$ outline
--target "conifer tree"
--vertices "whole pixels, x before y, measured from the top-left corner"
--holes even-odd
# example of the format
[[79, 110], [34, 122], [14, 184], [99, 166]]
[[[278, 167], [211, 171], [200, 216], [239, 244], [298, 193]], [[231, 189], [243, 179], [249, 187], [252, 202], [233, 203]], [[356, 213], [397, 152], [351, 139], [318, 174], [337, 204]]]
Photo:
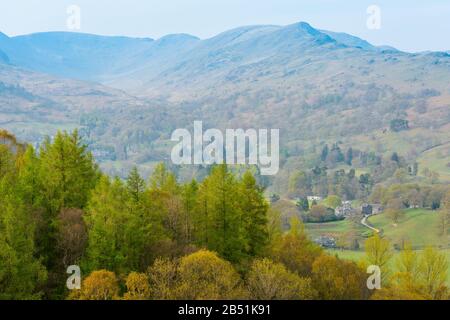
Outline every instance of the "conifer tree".
[[126, 181], [128, 192], [129, 192], [131, 196], [133, 201], [137, 203], [142, 199], [142, 196], [145, 191], [146, 186], [144, 181], [139, 174], [137, 167], [133, 167], [133, 168], [128, 176]]
[[196, 180], [192, 180], [191, 182], [183, 186], [182, 190], [183, 212], [183, 228], [185, 240], [185, 244], [191, 244], [193, 240], [194, 226], [193, 222], [196, 208], [197, 195], [199, 186]]
[[200, 187], [199, 192], [200, 224], [203, 228], [201, 235], [205, 242], [200, 244], [206, 245], [211, 250], [217, 252], [223, 257], [234, 262], [238, 261], [245, 256], [246, 244], [245, 229], [242, 222], [242, 210], [240, 204], [239, 189], [239, 185], [234, 175], [228, 169], [226, 165], [218, 165], [212, 169], [211, 173], [204, 181]]
[[134, 270], [138, 270], [140, 258], [149, 233], [148, 225], [139, 215], [132, 211], [128, 205], [128, 193], [122, 182], [117, 178], [111, 183], [107, 177], [102, 177], [92, 194], [88, 207], [86, 218], [88, 229], [89, 238], [86, 257], [84, 262], [86, 267], [89, 271], [105, 268], [119, 272], [124, 272]]
[[82, 208], [86, 205], [89, 194], [95, 185], [97, 176], [97, 168], [95, 164], [91, 153], [87, 150], [87, 146], [82, 143], [77, 131], [75, 130], [71, 135], [66, 132], [58, 132], [53, 142], [48, 138], [41, 147], [40, 154], [41, 162], [40, 171], [43, 195], [47, 202], [47, 208], [53, 218], [62, 208]]
[[39, 173], [40, 167], [40, 160], [36, 154], [35, 150], [32, 146], [28, 146], [22, 158], [21, 163], [19, 174], [19, 179], [20, 191], [22, 198], [28, 206], [32, 208], [37, 209], [41, 207], [43, 202], [42, 191], [42, 184]]
[[36, 299], [40, 298], [42, 294], [39, 289], [46, 280], [47, 273], [40, 260], [35, 257], [34, 232], [34, 224], [29, 212], [16, 196], [17, 192], [14, 187], [9, 185], [4, 179], [0, 184], [0, 227], [0, 300], [7, 299]]
[[184, 239], [183, 222], [184, 221], [182, 211], [183, 206], [182, 199], [182, 188], [178, 183], [175, 175], [167, 169], [168, 168], [162, 163], [157, 165], [150, 179], [149, 202], [150, 210], [155, 214], [155, 218], [160, 219], [171, 239], [175, 241], [177, 245], [181, 245]]
[[243, 220], [242, 218], [247, 246], [247, 253], [251, 256], [256, 256], [261, 254], [268, 242], [267, 215], [269, 205], [268, 204], [264, 197], [263, 190], [256, 183], [256, 181], [251, 172], [247, 171], [244, 175], [241, 182], [239, 193], [241, 198], [240, 201], [240, 205], [242, 212]]

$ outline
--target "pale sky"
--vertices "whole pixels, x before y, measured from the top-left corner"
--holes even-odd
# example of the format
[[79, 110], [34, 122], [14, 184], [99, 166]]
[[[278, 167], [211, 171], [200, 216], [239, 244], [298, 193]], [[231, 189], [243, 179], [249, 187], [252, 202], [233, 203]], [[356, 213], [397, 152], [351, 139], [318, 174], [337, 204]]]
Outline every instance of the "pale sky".
[[[316, 28], [349, 33], [361, 37], [376, 45], [390, 45], [406, 51], [423, 51], [427, 50], [442, 51], [450, 51], [450, 0], [281, 0], [92, 0], [0, 0], [0, 31], [10, 36], [47, 31], [69, 31], [66, 26], [68, 15], [66, 11], [69, 5], [78, 5], [81, 10], [81, 32], [108, 35], [119, 35], [156, 38], [173, 33], [187, 33], [203, 38], [211, 37], [223, 31], [244, 25], [265, 24], [285, 25], [301, 21], [306, 21]], [[381, 30], [369, 30], [366, 25], [368, 15], [366, 11], [370, 5], [378, 5], [381, 10]]]

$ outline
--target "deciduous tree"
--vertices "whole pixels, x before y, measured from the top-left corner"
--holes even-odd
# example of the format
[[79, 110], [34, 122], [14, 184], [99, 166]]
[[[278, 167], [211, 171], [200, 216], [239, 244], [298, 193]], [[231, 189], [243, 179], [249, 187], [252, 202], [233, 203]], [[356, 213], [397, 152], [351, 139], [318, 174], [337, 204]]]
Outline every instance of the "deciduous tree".
[[213, 252], [202, 250], [181, 259], [179, 267], [179, 277], [180, 281], [178, 290], [180, 298], [189, 300], [218, 299], [235, 299], [242, 296], [242, 289], [240, 286], [240, 278], [238, 274], [230, 263], [220, 258]]
[[81, 290], [73, 290], [69, 296], [69, 299], [76, 300], [116, 300], [120, 298], [119, 294], [119, 290], [118, 279], [114, 273], [106, 270], [100, 270], [98, 271], [94, 271], [87, 277], [83, 281], [81, 285]]
[[126, 283], [127, 292], [125, 293], [124, 298], [126, 300], [148, 300], [150, 297], [150, 293], [149, 280], [146, 274], [133, 272], [127, 276]]
[[381, 271], [381, 275], [382, 283], [386, 283], [390, 274], [389, 263], [393, 255], [391, 247], [389, 241], [381, 238], [377, 233], [374, 236], [365, 241], [366, 262], [370, 265], [378, 266]]
[[260, 259], [254, 261], [248, 274], [247, 281], [248, 291], [252, 299], [261, 300], [285, 300], [304, 299], [306, 300], [315, 298], [315, 292], [311, 285], [311, 280], [308, 278], [301, 278], [296, 274], [287, 270], [285, 266], [280, 263], [275, 263], [268, 259]]
[[366, 282], [367, 278], [365, 271], [353, 262], [345, 261], [332, 256], [323, 255], [314, 262], [312, 269], [312, 274], [313, 286], [318, 292], [318, 298], [326, 300], [361, 300], [365, 299], [369, 296]]

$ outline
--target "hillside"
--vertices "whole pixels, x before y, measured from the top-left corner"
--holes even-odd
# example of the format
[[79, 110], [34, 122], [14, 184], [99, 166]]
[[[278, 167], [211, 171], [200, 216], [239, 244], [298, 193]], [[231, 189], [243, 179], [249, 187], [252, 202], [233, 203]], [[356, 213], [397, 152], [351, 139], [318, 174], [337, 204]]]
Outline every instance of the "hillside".
[[372, 225], [383, 230], [383, 235], [387, 238], [394, 244], [400, 247], [402, 243], [410, 242], [413, 247], [418, 248], [423, 248], [426, 246], [436, 246], [446, 248], [448, 248], [450, 244], [448, 236], [446, 237], [439, 236], [439, 216], [438, 212], [426, 210], [406, 210], [404, 215], [396, 225], [386, 215], [372, 216], [369, 220]]
[[[443, 248], [449, 248], [450, 243], [448, 237], [443, 237], [439, 235], [439, 212], [423, 209], [407, 209], [399, 221], [395, 223], [385, 214], [375, 215], [368, 219], [370, 225], [382, 231], [382, 235], [398, 248], [401, 248], [403, 244], [410, 243], [414, 249], [422, 249], [427, 246], [433, 246]], [[347, 237], [350, 233], [360, 242], [360, 246], [363, 247], [365, 239], [373, 234], [370, 230], [361, 225], [360, 221], [347, 219], [342, 221], [316, 224], [306, 224], [306, 230], [313, 240], [322, 235], [330, 236], [338, 239]]]
[[[237, 28], [204, 40], [186, 34], [170, 35], [157, 40], [98, 36], [73, 33], [44, 33], [10, 38], [4, 35], [0, 37], [0, 81], [4, 84], [0, 107], [2, 124], [26, 140], [38, 140], [38, 135], [69, 126], [81, 128], [104, 166], [122, 176], [134, 162], [149, 170], [156, 161], [168, 159], [171, 144], [167, 141], [174, 128], [191, 127], [194, 120], [203, 120], [205, 126], [221, 128], [280, 128], [284, 170], [279, 179], [283, 180], [290, 170], [309, 165], [305, 160], [324, 144], [339, 142], [344, 147], [354, 146], [363, 151], [376, 151], [386, 156], [395, 151], [413, 162], [430, 163], [433, 153], [423, 154], [433, 146], [444, 145], [450, 141], [450, 93], [447, 84], [450, 80], [450, 55], [446, 53], [424, 53], [414, 54], [374, 46], [362, 39], [346, 34], [315, 29], [305, 22], [286, 26], [253, 26]], [[389, 123], [395, 119], [403, 119], [409, 122], [408, 131], [390, 132]], [[449, 161], [448, 149], [444, 149], [437, 169], [445, 180]], [[19, 86], [14, 94], [10, 86]]]
[[56, 128], [64, 128], [68, 125], [75, 127], [79, 126], [82, 115], [92, 111], [101, 112], [108, 110], [119, 112], [122, 107], [132, 108], [145, 105], [142, 101], [122, 91], [109, 88], [99, 84], [85, 82], [52, 76], [27, 70], [10, 65], [0, 64], [0, 123], [2, 127], [11, 129], [22, 137], [29, 137], [31, 141], [39, 140], [39, 134], [53, 134]]

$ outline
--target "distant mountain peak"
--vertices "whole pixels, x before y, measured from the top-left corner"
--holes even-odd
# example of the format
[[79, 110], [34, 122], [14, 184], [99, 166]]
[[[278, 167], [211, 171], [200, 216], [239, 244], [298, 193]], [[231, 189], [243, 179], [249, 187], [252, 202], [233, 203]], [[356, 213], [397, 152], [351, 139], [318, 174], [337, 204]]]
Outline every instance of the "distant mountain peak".
[[281, 31], [286, 37], [294, 39], [304, 39], [308, 41], [314, 41], [316, 45], [321, 45], [333, 43], [336, 43], [337, 41], [328, 35], [313, 27], [309, 23], [303, 22], [299, 22], [294, 24], [289, 25], [282, 28]]
[[319, 32], [318, 30], [312, 27], [309, 23], [305, 22], [300, 22], [294, 25], [297, 25], [299, 29], [303, 30], [311, 34], [318, 34]]
[[163, 44], [187, 42], [194, 42], [199, 41], [201, 40], [197, 37], [189, 34], [182, 33], [178, 33], [180, 34], [170, 34], [162, 37], [155, 41], [158, 42], [156, 43]]
[[277, 30], [282, 28], [278, 26], [262, 25], [252, 25], [250, 26], [243, 26], [231, 29], [223, 32], [215, 36], [205, 40], [206, 43], [229, 44], [239, 42], [269, 30]]
[[166, 39], [186, 39], [199, 40], [201, 39], [197, 37], [186, 33], [177, 33], [173, 34], [169, 34], [162, 37], [157, 40]]

